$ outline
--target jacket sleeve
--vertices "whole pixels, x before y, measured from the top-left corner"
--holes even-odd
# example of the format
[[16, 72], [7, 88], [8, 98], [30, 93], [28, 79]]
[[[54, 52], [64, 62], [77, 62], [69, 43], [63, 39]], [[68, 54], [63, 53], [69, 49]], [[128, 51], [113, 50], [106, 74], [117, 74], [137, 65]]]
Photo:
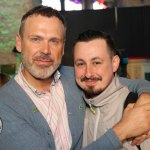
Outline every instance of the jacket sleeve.
[[92, 143], [88, 146], [82, 149], [83, 150], [116, 150], [122, 147], [122, 143], [121, 142], [118, 138], [117, 136], [112, 129], [109, 129], [105, 134], [94, 142]]
[[139, 96], [140, 94], [145, 92], [146, 93], [150, 93], [150, 82], [146, 80], [141, 80], [137, 79], [133, 80], [121, 77], [119, 78], [121, 83], [126, 86], [128, 87], [131, 92], [138, 93]]

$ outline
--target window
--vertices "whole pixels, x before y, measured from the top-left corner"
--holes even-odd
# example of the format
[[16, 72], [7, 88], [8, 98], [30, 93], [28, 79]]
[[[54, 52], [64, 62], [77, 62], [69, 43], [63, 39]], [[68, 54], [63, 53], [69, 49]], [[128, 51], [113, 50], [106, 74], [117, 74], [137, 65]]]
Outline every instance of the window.
[[65, 1], [65, 10], [69, 11], [70, 10], [82, 10], [82, 3], [81, 5], [80, 1], [77, 0], [73, 2], [74, 1], [66, 0]]
[[53, 7], [54, 9], [61, 10], [61, 5], [60, 0], [42, 0], [42, 5], [47, 6]]
[[[64, 7], [66, 8], [63, 8], [67, 11], [76, 10], [82, 10], [82, 7], [81, 0], [64, 0]], [[61, 0], [42, 0], [42, 5], [49, 6], [50, 6], [58, 10], [61, 10]], [[104, 5], [104, 0], [93, 0], [93, 9], [106, 9], [107, 7], [108, 6]]]

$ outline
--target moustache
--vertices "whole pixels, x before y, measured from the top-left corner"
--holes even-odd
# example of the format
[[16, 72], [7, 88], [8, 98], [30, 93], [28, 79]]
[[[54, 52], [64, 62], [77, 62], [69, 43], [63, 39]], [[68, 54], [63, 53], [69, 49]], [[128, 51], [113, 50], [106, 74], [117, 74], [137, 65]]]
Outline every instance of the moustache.
[[83, 77], [82, 79], [81, 77], [81, 82], [88, 81], [95, 81], [102, 80], [102, 77], [93, 77], [87, 78], [89, 77]]
[[36, 56], [32, 59], [35, 61], [50, 61], [50, 62], [54, 61], [52, 57], [49, 55], [42, 54], [38, 56]]

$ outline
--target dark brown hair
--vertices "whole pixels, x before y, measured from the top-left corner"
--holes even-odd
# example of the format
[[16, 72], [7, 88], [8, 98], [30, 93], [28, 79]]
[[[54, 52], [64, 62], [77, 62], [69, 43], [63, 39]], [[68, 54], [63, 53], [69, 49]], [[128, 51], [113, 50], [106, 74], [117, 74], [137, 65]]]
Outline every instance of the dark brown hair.
[[37, 6], [28, 11], [26, 14], [24, 14], [21, 20], [21, 24], [20, 26], [19, 33], [22, 37], [23, 35], [23, 30], [25, 22], [26, 21], [28, 17], [35, 15], [39, 15], [47, 17], [49, 17], [49, 18], [54, 16], [55, 17], [56, 17], [61, 21], [65, 28], [66, 28], [66, 25], [64, 17], [55, 9], [54, 9], [51, 7], [40, 5], [41, 6]]

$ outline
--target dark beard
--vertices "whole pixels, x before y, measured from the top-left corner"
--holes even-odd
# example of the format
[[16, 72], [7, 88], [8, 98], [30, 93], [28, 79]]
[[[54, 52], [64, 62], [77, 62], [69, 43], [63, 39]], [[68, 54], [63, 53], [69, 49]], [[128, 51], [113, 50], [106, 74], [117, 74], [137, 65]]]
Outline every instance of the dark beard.
[[101, 95], [102, 90], [99, 90], [95, 91], [94, 92], [93, 87], [91, 87], [87, 89], [84, 89], [84, 93], [86, 97], [86, 98], [90, 99], [88, 98], [93, 98], [99, 95], [100, 93]]
[[[83, 89], [84, 92], [86, 97], [88, 98], [92, 98], [97, 96], [103, 91], [101, 89], [96, 91], [94, 91], [94, 87], [93, 86]], [[81, 81], [82, 82], [92, 80], [90, 81], [94, 80], [92, 81], [96, 81], [100, 80], [101, 82], [102, 78], [101, 76], [95, 77], [91, 77], [87, 78], [86, 76], [82, 78]]]
[[87, 81], [90, 80], [94, 80], [92, 81], [97, 80], [102, 80], [102, 77], [100, 76], [98, 77], [88, 77], [90, 78], [86, 77], [81, 78], [81, 82]]

